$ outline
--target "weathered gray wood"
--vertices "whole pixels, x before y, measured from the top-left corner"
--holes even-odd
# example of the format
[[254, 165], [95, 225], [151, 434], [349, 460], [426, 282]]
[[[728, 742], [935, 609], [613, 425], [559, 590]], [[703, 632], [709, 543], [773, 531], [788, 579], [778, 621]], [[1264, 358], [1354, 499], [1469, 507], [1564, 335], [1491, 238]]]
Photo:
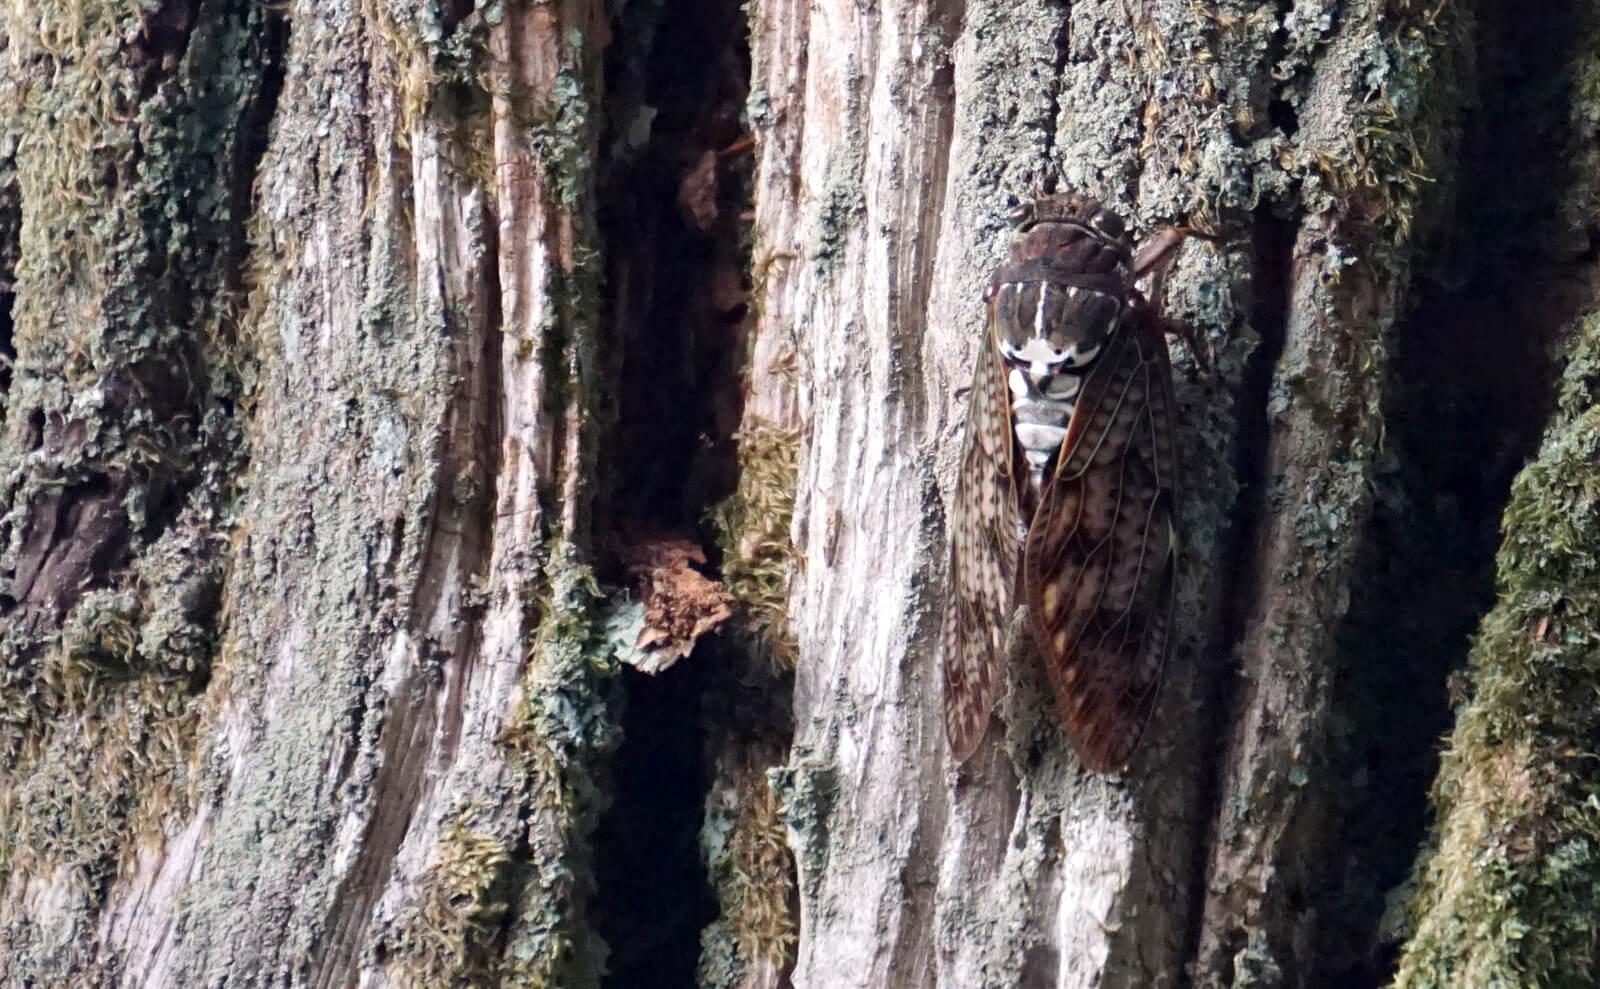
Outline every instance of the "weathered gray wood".
[[[1425, 233], [1454, 195], [1457, 115], [1473, 78], [1464, 13], [1422, 3], [953, 2], [753, 0], [748, 125], [755, 142], [749, 320], [728, 337], [750, 347], [741, 394], [706, 399], [741, 411], [741, 484], [724, 523], [723, 576], [747, 609], [725, 636], [738, 660], [715, 688], [781, 691], [783, 664], [794, 663], [793, 734], [740, 735], [728, 713], [706, 704], [706, 855], [755, 863], [748, 874], [716, 877], [725, 913], [705, 938], [702, 983], [751, 987], [1316, 985], [1327, 937], [1317, 927], [1344, 844], [1338, 811], [1359, 788], [1336, 775], [1338, 684], [1362, 659], [1339, 636], [1371, 563], [1401, 325]], [[616, 616], [630, 590], [596, 584], [596, 567], [628, 520], [604, 515], [619, 444], [609, 430], [635, 300], [603, 282], [596, 167], [610, 153], [603, 60], [674, 14], [567, 0], [467, 12], [368, 3], [24, 10], [0, 13], [0, 289], [15, 292], [0, 477], [5, 629], [0, 677], [0, 933], [7, 983], [154, 986], [600, 985], [604, 970], [590, 845], [619, 732]], [[1222, 238], [1184, 245], [1160, 301], [1199, 330], [1209, 362], [1174, 344], [1184, 477], [1177, 633], [1160, 708], [1128, 773], [1087, 775], [1066, 745], [1021, 622], [1014, 622], [1009, 675], [989, 737], [963, 768], [950, 765], [937, 711], [949, 500], [988, 275], [1009, 237], [1006, 213], [1045, 183], [1100, 195], [1143, 231], [1188, 221]], [[1459, 875], [1487, 834], [1470, 818], [1500, 787], [1557, 805], [1567, 790], [1529, 784], [1536, 744], [1489, 745], [1506, 693], [1481, 645], [1478, 677], [1499, 690], [1468, 711], [1448, 770], [1439, 855], [1427, 869], [1404, 984], [1426, 986], [1460, 963], [1503, 974], [1523, 963], [1462, 934], [1469, 907], [1503, 891]], [[1588, 612], [1575, 599], [1549, 626], [1501, 609], [1488, 628], [1500, 653]], [[1589, 395], [1572, 385], [1545, 459], [1566, 466]], [[1576, 849], [1589, 831], [1510, 811], [1494, 819]], [[1540, 859], [1512, 840], [1503, 862], [1535, 890]]]
[[[336, 3], [277, 9], [173, 8], [122, 23], [96, 8], [77, 24], [17, 9], [7, 23], [7, 86], [29, 95], [11, 126], [37, 129], [50, 100], [58, 100], [84, 143], [62, 134], [66, 168], [107, 140], [124, 153], [145, 77], [168, 102], [199, 107], [138, 132], [146, 165], [129, 194], [106, 191], [110, 213], [175, 199], [174, 233], [218, 220], [184, 213], [188, 169], [217, 168], [212, 202], [246, 211], [223, 219], [218, 261], [248, 262], [248, 294], [228, 295], [230, 274], [188, 285], [207, 321], [173, 313], [172, 339], [242, 373], [222, 408], [201, 406], [219, 443], [243, 443], [252, 471], [230, 478], [228, 460], [201, 465], [192, 502], [213, 512], [177, 524], [211, 528], [208, 560], [228, 573], [211, 627], [220, 638], [201, 691], [143, 668], [164, 658], [147, 637], [175, 604], [152, 597], [135, 610], [129, 680], [99, 678], [80, 638], [38, 645], [45, 662], [68, 671], [52, 717], [84, 734], [45, 746], [27, 734], [8, 785], [8, 978], [135, 985], [427, 985], [496, 973], [552, 984], [595, 984], [604, 955], [583, 914], [590, 879], [580, 850], [599, 806], [593, 775], [615, 732], [607, 677], [595, 667], [587, 521], [596, 420], [591, 389], [598, 280], [590, 193], [603, 25], [598, 6], [576, 3], [470, 17], [445, 51], [433, 10]], [[24, 795], [81, 745], [133, 745], [133, 769], [118, 779], [76, 778], [58, 796], [72, 814], [105, 791], [142, 809], [119, 833], [114, 821], [79, 829], [110, 846], [108, 864], [17, 842], [45, 824]], [[44, 333], [63, 318], [60, 276], [17, 279], [18, 362], [50, 376], [79, 373]], [[21, 150], [22, 270], [37, 271], [45, 238], [104, 236], [42, 206], [58, 197], [42, 145]], [[232, 171], [181, 144], [187, 127], [264, 141], [265, 157]], [[108, 329], [86, 324], [87, 384], [112, 371], [98, 357]], [[169, 536], [139, 533], [128, 548], [137, 574]], [[104, 280], [139, 279], [146, 269], [104, 256]], [[455, 105], [445, 87], [484, 84], [483, 105]], [[86, 100], [82, 79], [99, 74], [112, 113]], [[240, 102], [207, 104], [201, 94], [243, 86]], [[129, 717], [147, 733], [127, 740], [107, 727]], [[166, 172], [149, 167], [157, 149], [175, 143]], [[163, 328], [133, 314], [124, 335]], [[530, 877], [508, 886], [513, 855]], [[68, 621], [90, 622], [88, 597]], [[136, 396], [160, 388], [134, 374]]]
[[[1426, 190], [1405, 178], [1411, 145], [1371, 148], [1368, 133], [1401, 96], [1426, 91], [1430, 116], [1402, 120], [1432, 150], [1448, 103], [1449, 22], [1360, 10], [1298, 9], [1285, 20], [1245, 5], [1049, 4], [760, 6], [756, 9], [754, 122], [761, 147], [756, 252], [794, 258], [765, 283], [762, 332], [793, 343], [798, 363], [796, 422], [806, 429], [794, 530], [801, 561], [790, 604], [800, 646], [796, 742], [784, 791], [802, 880], [798, 985], [1176, 985], [1198, 929], [1201, 977], [1226, 973], [1246, 940], [1293, 969], [1296, 920], [1262, 902], [1300, 882], [1291, 866], [1332, 839], [1306, 816], [1297, 766], [1317, 758], [1335, 654], [1331, 633], [1347, 602], [1368, 504], [1386, 356], [1383, 338], [1403, 297], [1409, 248], [1398, 242]], [[1138, 228], [1186, 219], [1213, 226], [1233, 243], [1185, 250], [1170, 289], [1170, 309], [1195, 322], [1219, 353], [1218, 372], [1198, 375], [1186, 354], [1177, 361], [1185, 459], [1185, 580], [1169, 684], [1143, 755], [1123, 781], [1083, 776], [1051, 723], [1036, 661], [1019, 648], [997, 738], [958, 776], [947, 768], [937, 724], [937, 633], [945, 555], [940, 495], [948, 496], [986, 276], [1005, 246], [1004, 212], [1046, 179], [1102, 196], [1132, 214]], [[1244, 689], [1224, 711], [1232, 741], [1218, 769], [1202, 756], [1214, 729], [1222, 608], [1244, 614]], [[1230, 535], [1235, 484], [1228, 456], [1239, 417], [1266, 422], [1270, 463], [1247, 467], [1270, 512]], [[1281, 353], [1270, 391], [1232, 400], [1260, 333]], [[1224, 563], [1231, 541], [1264, 548], [1246, 573]], [[1294, 106], [1302, 126], [1286, 135], [1267, 116], [1274, 99]], [[1302, 539], [1308, 524], [1339, 529], [1332, 552]], [[1375, 97], [1359, 70], [1377, 61], [1393, 75]], [[1396, 62], [1385, 46], [1401, 35], [1421, 44]], [[1204, 872], [1195, 868], [1208, 832], [1221, 838]], [[1209, 890], [1199, 927], [1189, 905]]]

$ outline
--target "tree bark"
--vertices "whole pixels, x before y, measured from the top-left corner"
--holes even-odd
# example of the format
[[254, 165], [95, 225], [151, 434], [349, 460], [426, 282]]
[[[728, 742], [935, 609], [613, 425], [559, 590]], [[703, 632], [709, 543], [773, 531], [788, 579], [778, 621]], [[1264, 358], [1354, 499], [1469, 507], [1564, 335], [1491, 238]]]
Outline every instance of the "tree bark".
[[589, 532], [598, 409], [593, 169], [604, 18], [589, 3], [460, 13], [328, 3], [299, 7], [172, 3], [153, 11], [13, 12], [6, 24], [13, 164], [16, 375], [7, 401], [11, 614], [7, 888], [8, 981], [159, 986], [414, 984], [492, 977], [532, 984], [594, 984], [604, 955], [583, 916], [590, 881], [582, 850], [600, 804], [599, 761], [616, 737], [611, 678], [599, 668]]
[[[1593, 184], [1596, 26], [1589, 13], [1381, 0], [1193, 4], [1176, 0], [596, 4], [91, 4], [0, 13], [0, 301], [6, 301], [0, 696], [0, 913], [7, 985], [1054, 986], [1589, 985], [1594, 978], [1594, 467]], [[1217, 236], [1185, 245], [1156, 299], [1207, 351], [1175, 343], [1183, 539], [1173, 646], [1157, 713], [1125, 773], [1089, 774], [1067, 744], [1020, 616], [990, 734], [965, 766], [951, 764], [937, 712], [950, 502], [987, 281], [1010, 238], [1006, 214], [1045, 186], [1099, 196], [1143, 234], [1184, 222]]]
[[[1298, 984], [1313, 978], [1297, 904], [1320, 899], [1318, 863], [1336, 839], [1322, 824], [1326, 733], [1340, 657], [1334, 636], [1347, 609], [1372, 508], [1388, 350], [1430, 190], [1419, 175], [1450, 147], [1460, 33], [1453, 15], [1358, 5], [1272, 16], [1251, 7], [969, 4], [958, 10], [911, 6], [776, 8], [756, 19], [759, 238], [798, 256], [766, 290], [765, 325], [799, 332], [801, 421], [811, 430], [795, 506], [799, 570], [790, 606], [800, 645], [795, 752], [782, 779], [803, 890], [797, 985], [1157, 985], [1238, 978], [1238, 962]], [[1050, 722], [1036, 662], [1018, 652], [996, 742], [958, 774], [942, 759], [934, 671], [945, 535], [936, 491], [950, 491], [963, 387], [980, 337], [982, 288], [1006, 241], [1000, 213], [1049, 177], [1112, 202], [1142, 227], [1188, 219], [1223, 233], [1223, 247], [1186, 249], [1166, 300], [1168, 311], [1192, 321], [1216, 350], [1217, 371], [1200, 374], [1187, 354], [1178, 360], [1185, 549], [1176, 644], [1162, 706], [1134, 768], [1120, 780], [1084, 775]], [[1217, 688], [1235, 651], [1243, 667], [1240, 683]], [[810, 37], [797, 73], [792, 35]]]

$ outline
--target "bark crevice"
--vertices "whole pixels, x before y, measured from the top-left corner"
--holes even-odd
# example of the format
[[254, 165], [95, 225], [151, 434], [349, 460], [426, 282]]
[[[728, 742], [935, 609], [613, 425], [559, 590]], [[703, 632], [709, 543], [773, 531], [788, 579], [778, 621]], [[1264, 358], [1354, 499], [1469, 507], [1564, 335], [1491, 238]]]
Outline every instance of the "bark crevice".
[[[1297, 225], [1274, 216], [1270, 208], [1257, 209], [1249, 229], [1251, 309], [1248, 323], [1256, 338], [1241, 375], [1233, 406], [1238, 419], [1231, 456], [1238, 487], [1226, 533], [1226, 547], [1216, 558], [1228, 564], [1222, 571], [1224, 587], [1211, 598], [1221, 604], [1203, 659], [1205, 669], [1215, 673], [1214, 683], [1200, 690], [1199, 702], [1211, 727], [1200, 736], [1211, 740], [1197, 766], [1204, 779], [1198, 795], [1204, 818], [1213, 826], [1196, 830], [1195, 869], [1203, 872], [1209, 842], [1214, 841], [1224, 793], [1227, 727], [1241, 716], [1246, 687], [1235, 660], [1245, 643], [1250, 620], [1263, 589], [1264, 561], [1269, 553], [1271, 480], [1268, 471], [1272, 416], [1269, 410], [1275, 372], [1286, 345]], [[1192, 953], [1203, 941], [1205, 918], [1205, 891], [1201, 883], [1192, 887], [1186, 953]]]
[[[639, 608], [651, 577], [637, 565], [641, 548], [668, 542], [705, 551], [705, 574], [718, 579], [724, 558], [712, 509], [732, 495], [739, 480], [743, 381], [750, 317], [748, 255], [751, 149], [742, 121], [751, 80], [745, 12], [729, 0], [699, 0], [641, 12], [620, 25], [606, 60], [608, 121], [598, 210], [608, 251], [605, 374], [615, 382], [615, 452], [599, 490], [598, 527], [608, 534], [601, 576], [613, 584], [613, 611]], [[739, 677], [748, 661], [732, 636], [698, 638], [687, 655], [655, 674], [623, 670], [622, 741], [611, 758], [612, 800], [597, 826], [595, 924], [611, 948], [605, 986], [693, 985], [702, 966], [702, 932], [717, 918], [715, 848], [702, 846], [717, 792], [727, 792], [727, 759], [740, 749], [728, 734], [738, 700], [720, 680]]]

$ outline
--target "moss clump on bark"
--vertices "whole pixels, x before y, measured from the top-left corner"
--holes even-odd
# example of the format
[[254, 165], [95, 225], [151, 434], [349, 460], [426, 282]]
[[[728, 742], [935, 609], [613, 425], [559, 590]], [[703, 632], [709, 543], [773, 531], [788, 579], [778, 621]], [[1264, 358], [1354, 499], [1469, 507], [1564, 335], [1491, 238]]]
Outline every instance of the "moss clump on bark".
[[702, 839], [704, 853], [722, 911], [721, 916], [702, 932], [699, 984], [704, 989], [729, 989], [746, 984], [756, 972], [783, 972], [792, 962], [797, 933], [795, 866], [789, 850], [778, 799], [764, 771], [746, 768], [729, 776], [708, 795]]
[[505, 837], [493, 833], [492, 826], [480, 831], [472, 826], [475, 808], [469, 808], [454, 816], [444, 827], [434, 863], [419, 880], [416, 907], [400, 922], [396, 939], [400, 960], [392, 972], [399, 984], [424, 989], [435, 986], [487, 987], [501, 984], [496, 974], [499, 959], [498, 940], [509, 904], [507, 880], [513, 860]]
[[1593, 921], [1600, 909], [1600, 771], [1594, 757], [1594, 740], [1600, 736], [1600, 649], [1600, 491], [1594, 467], [1600, 463], [1600, 313], [1584, 319], [1564, 376], [1557, 414], [1537, 457], [1516, 479], [1504, 518], [1504, 537], [1498, 557], [1498, 601], [1483, 623], [1470, 657], [1474, 695], [1461, 711], [1433, 793], [1439, 816], [1432, 853], [1419, 865], [1411, 938], [1394, 985], [1414, 989], [1436, 986], [1592, 986], [1600, 961]]
[[710, 517], [724, 555], [722, 568], [725, 587], [742, 605], [741, 623], [756, 645], [759, 653], [785, 671], [794, 667], [797, 647], [788, 625], [787, 602], [793, 559], [790, 531], [798, 472], [799, 432], [763, 420], [746, 423], [738, 437], [739, 482], [734, 494], [711, 510]]
[[194, 693], [209, 674], [221, 580], [220, 556], [193, 527], [172, 529], [135, 565], [127, 588], [93, 590], [82, 597], [63, 623], [61, 642], [41, 656], [36, 686], [50, 698], [53, 730], [25, 737], [12, 770], [21, 786], [0, 791], [1, 868], [42, 876], [64, 868], [83, 893], [97, 893], [105, 882], [129, 869], [143, 841], [160, 842], [164, 820], [186, 814], [194, 799], [196, 747], [201, 710]]
[[481, 87], [488, 29], [504, 17], [499, 5], [489, 0], [478, 0], [466, 11], [433, 3], [387, 4], [366, 0], [362, 6], [363, 16], [380, 43], [371, 47], [378, 59], [377, 72], [398, 96], [397, 139], [404, 143], [445, 86]]
[[1434, 0], [1391, 0], [1377, 32], [1378, 45], [1370, 51], [1363, 78], [1372, 91], [1357, 114], [1358, 128], [1351, 136], [1349, 145], [1332, 153], [1313, 152], [1312, 165], [1343, 214], [1368, 224], [1379, 233], [1373, 244], [1402, 247], [1417, 234], [1426, 234], [1441, 203], [1434, 191], [1451, 159], [1450, 152], [1459, 140], [1460, 88], [1468, 42], [1468, 19], [1459, 6]]

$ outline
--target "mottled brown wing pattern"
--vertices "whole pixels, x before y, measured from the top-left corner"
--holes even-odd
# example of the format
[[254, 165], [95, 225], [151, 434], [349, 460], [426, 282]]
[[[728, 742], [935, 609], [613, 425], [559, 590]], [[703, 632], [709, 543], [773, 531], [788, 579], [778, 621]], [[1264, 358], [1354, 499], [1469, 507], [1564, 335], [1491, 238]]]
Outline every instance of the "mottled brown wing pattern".
[[1172, 513], [1175, 495], [1172, 386], [1165, 338], [1148, 308], [1134, 306], [1085, 380], [1051, 481], [1032, 520], [1022, 551], [1022, 589], [1067, 732], [1085, 765], [1100, 772], [1120, 769], [1131, 755], [1153, 708], [1165, 659], [1172, 611], [1177, 537]]
[[970, 400], [963, 452], [952, 516], [951, 595], [943, 626], [944, 719], [947, 739], [957, 761], [966, 759], [977, 746], [986, 729], [995, 696], [1008, 627], [1013, 612], [1019, 524], [1014, 471], [1014, 444], [1007, 400], [1005, 369], [994, 343], [992, 326], [981, 345]]

